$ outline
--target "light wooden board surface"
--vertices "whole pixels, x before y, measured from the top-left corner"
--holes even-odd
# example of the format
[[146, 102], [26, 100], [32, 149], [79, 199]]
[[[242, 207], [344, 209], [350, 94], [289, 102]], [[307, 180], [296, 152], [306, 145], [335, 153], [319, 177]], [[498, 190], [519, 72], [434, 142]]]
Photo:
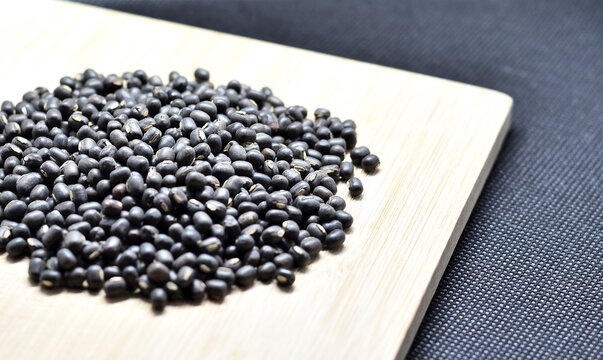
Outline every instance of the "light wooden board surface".
[[298, 277], [292, 292], [283, 292], [274, 285], [257, 284], [247, 291], [235, 290], [221, 305], [206, 301], [201, 305], [169, 306], [161, 316], [153, 314], [148, 303], [136, 298], [109, 304], [102, 295], [64, 291], [49, 296], [27, 281], [27, 261], [13, 262], [0, 255], [0, 359], [110, 359], [197, 358], [230, 359], [238, 358], [385, 359], [405, 355], [496, 156], [509, 124], [512, 99], [502, 93], [431, 77], [244, 38], [70, 3], [21, 1], [1, 3], [0, 99], [19, 100], [23, 93], [40, 85], [54, 88], [62, 75], [75, 74], [90, 66], [105, 74], [141, 68], [165, 78], [171, 69], [191, 77], [196, 66], [210, 70], [215, 84], [223, 84], [234, 77], [255, 87], [268, 86], [288, 104], [301, 104], [310, 109], [327, 106], [336, 117], [355, 119], [359, 126], [359, 144], [369, 146], [382, 160], [381, 170], [374, 176], [359, 175], [366, 189], [361, 201], [348, 199], [344, 185], [340, 188], [356, 221], [342, 251], [335, 255], [325, 252]]

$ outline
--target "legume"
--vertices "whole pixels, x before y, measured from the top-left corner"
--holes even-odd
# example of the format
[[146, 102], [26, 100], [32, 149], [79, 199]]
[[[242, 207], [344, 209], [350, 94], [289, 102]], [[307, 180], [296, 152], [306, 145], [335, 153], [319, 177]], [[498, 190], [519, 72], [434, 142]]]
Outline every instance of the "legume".
[[[363, 191], [362, 183], [354, 174], [354, 165], [372, 174], [381, 162], [366, 146], [357, 147], [356, 122], [349, 120], [342, 121], [323, 108], [315, 109], [313, 121], [302, 106], [287, 106], [267, 88], [256, 91], [234, 79], [225, 86], [214, 86], [206, 69], [196, 69], [192, 81], [173, 71], [167, 83], [142, 71], [104, 76], [90, 69], [76, 77], [64, 77], [53, 91], [42, 87], [28, 93], [16, 106], [8, 100], [1, 103], [0, 118], [0, 249], [12, 257], [29, 256], [29, 277], [45, 288], [65, 287], [104, 291], [107, 297], [119, 297], [139, 292], [150, 300], [154, 310], [162, 311], [169, 300], [187, 299], [198, 302], [207, 294], [211, 300], [221, 301], [235, 284], [243, 289], [252, 285], [256, 279], [289, 288], [295, 280], [294, 269], [306, 267], [323, 249], [338, 249], [345, 240], [345, 231], [354, 223], [343, 198], [337, 195], [337, 181], [348, 181], [350, 195], [357, 198]], [[352, 162], [344, 160], [348, 151]]]

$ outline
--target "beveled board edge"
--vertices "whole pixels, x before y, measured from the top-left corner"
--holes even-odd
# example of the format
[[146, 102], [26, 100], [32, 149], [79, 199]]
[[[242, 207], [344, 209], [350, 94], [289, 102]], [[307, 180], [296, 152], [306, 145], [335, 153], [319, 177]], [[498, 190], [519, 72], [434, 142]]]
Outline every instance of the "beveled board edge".
[[404, 359], [410, 349], [423, 318], [425, 315], [431, 301], [460, 237], [484, 186], [490, 172], [493, 167], [511, 126], [513, 99], [504, 93], [499, 94], [505, 97], [508, 104], [508, 113], [504, 121], [496, 139], [489, 153], [486, 161], [470, 194], [444, 250], [421, 301], [419, 306], [403, 340], [395, 359]]

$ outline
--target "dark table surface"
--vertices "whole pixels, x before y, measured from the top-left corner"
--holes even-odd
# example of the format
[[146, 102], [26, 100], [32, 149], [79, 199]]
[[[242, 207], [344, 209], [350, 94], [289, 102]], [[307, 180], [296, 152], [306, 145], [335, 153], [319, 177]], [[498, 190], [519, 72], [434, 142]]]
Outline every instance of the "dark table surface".
[[399, 1], [223, 0], [85, 0], [83, 2], [361, 60], [465, 82], [506, 92], [516, 100], [512, 127], [501, 153], [453, 255], [407, 358], [593, 359], [602, 357], [603, 341], [603, 1], [521, 0], [425, 0]]

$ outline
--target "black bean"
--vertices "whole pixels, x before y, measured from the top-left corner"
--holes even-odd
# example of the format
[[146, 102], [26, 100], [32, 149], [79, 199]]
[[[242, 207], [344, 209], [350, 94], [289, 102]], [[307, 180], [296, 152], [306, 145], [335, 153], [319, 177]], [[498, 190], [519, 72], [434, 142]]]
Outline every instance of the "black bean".
[[315, 237], [321, 240], [325, 240], [324, 239], [327, 234], [327, 233], [323, 226], [319, 224], [315, 223], [312, 223], [308, 225], [306, 229], [310, 235]]
[[41, 183], [43, 179], [41, 175], [37, 173], [28, 173], [23, 175], [17, 180], [16, 185], [16, 189], [18, 194], [22, 196], [27, 196], [31, 193], [35, 186]]
[[4, 251], [7, 243], [10, 241], [12, 236], [12, 232], [10, 228], [6, 226], [0, 226], [0, 251]]
[[284, 287], [289, 287], [293, 284], [295, 280], [295, 276], [294, 272], [288, 269], [284, 268], [279, 268], [276, 272], [276, 273], [275, 277], [278, 285]]
[[208, 214], [215, 220], [219, 220], [223, 219], [226, 214], [226, 206], [222, 203], [215, 200], [210, 200], [205, 203], [205, 207]]
[[5, 206], [4, 211], [4, 218], [15, 221], [21, 221], [27, 209], [27, 204], [20, 200], [12, 200]]
[[7, 243], [5, 249], [7, 253], [10, 257], [12, 257], [16, 258], [21, 256], [24, 255], [28, 248], [27, 243], [25, 239], [20, 237], [16, 237], [18, 238], [14, 238]]
[[81, 267], [76, 267], [71, 270], [66, 272], [64, 276], [65, 278], [65, 285], [70, 288], [78, 289], [82, 288], [83, 284], [86, 279], [86, 270]]
[[216, 301], [222, 301], [228, 292], [228, 287], [227, 283], [223, 280], [217, 279], [211, 279], [206, 282], [206, 291], [210, 299]]
[[132, 171], [134, 171], [138, 173], [143, 176], [147, 176], [149, 169], [149, 160], [143, 156], [139, 155], [129, 157], [126, 163], [128, 168]]
[[335, 219], [330, 221], [324, 222], [322, 224], [323, 227], [327, 233], [332, 231], [336, 229], [343, 229], [343, 226], [341, 222], [340, 221]]
[[215, 257], [208, 254], [200, 254], [196, 261], [196, 265], [202, 273], [207, 274], [211, 274], [215, 272], [219, 266], [220, 264], [218, 261]]
[[361, 168], [367, 172], [373, 172], [378, 168], [380, 164], [380, 160], [377, 156], [373, 154], [370, 154], [366, 156], [361, 160]]
[[243, 264], [242, 265], [242, 261], [237, 257], [236, 247], [233, 255], [235, 255], [227, 258], [229, 259], [225, 261], [222, 266], [230, 269], [234, 271], [238, 270]]
[[178, 152], [176, 156], [176, 160], [179, 166], [185, 166], [192, 165], [195, 159], [195, 151], [192, 147], [188, 146], [186, 146], [186, 147]]
[[282, 253], [274, 257], [273, 261], [277, 267], [285, 268], [289, 269], [293, 269], [293, 268], [295, 261], [293, 257], [290, 253]]
[[288, 214], [285, 210], [275, 209], [271, 209], [266, 212], [265, 216], [265, 220], [269, 222], [271, 224], [281, 224], [289, 218]]
[[302, 196], [295, 199], [294, 205], [305, 215], [312, 215], [318, 212], [320, 206], [320, 202], [316, 199], [310, 196]]
[[61, 203], [56, 205], [55, 206], [55, 210], [59, 211], [63, 217], [66, 217], [76, 212], [76, 204], [71, 201], [65, 201]]
[[234, 167], [230, 164], [226, 163], [216, 163], [212, 169], [212, 175], [214, 176], [222, 183], [234, 175], [235, 175], [235, 171]]
[[343, 243], [345, 240], [345, 235], [344, 231], [340, 229], [337, 229], [333, 231], [327, 234], [327, 235], [324, 242], [325, 246], [329, 249], [336, 249], [340, 247]]
[[311, 260], [311, 256], [305, 249], [300, 246], [295, 245], [290, 248], [288, 253], [293, 257], [295, 265], [298, 267], [304, 267], [309, 264]]
[[337, 220], [341, 222], [343, 227], [343, 229], [347, 229], [351, 226], [353, 222], [353, 218], [350, 214], [345, 211], [339, 209], [336, 213]]
[[225, 282], [229, 288], [234, 284], [235, 280], [235, 273], [232, 268], [221, 266], [216, 270], [215, 276], [216, 278], [221, 280]]
[[37, 282], [39, 279], [42, 272], [45, 268], [45, 263], [44, 259], [36, 257], [32, 257], [30, 260], [28, 270], [29, 277], [34, 281]]
[[57, 253], [57, 258], [59, 262], [59, 266], [63, 269], [66, 270], [70, 270], [74, 268], [77, 264], [77, 259], [73, 253], [72, 251], [67, 248], [61, 248]]
[[110, 298], [123, 296], [127, 294], [127, 284], [124, 278], [120, 276], [112, 277], [105, 282], [104, 287], [105, 295]]
[[239, 255], [237, 249], [235, 245], [229, 245], [224, 248], [223, 255], [225, 259], [231, 259], [236, 258], [235, 263], [231, 263], [231, 265], [240, 265], [239, 259], [236, 257]]
[[322, 222], [333, 220], [336, 216], [336, 211], [331, 205], [325, 204], [320, 204], [319, 211], [318, 209], [318, 214]]
[[[178, 270], [184, 266], [195, 267], [196, 263], [196, 256], [191, 252], [184, 252], [175, 259], [172, 266], [174, 270]], [[172, 254], [174, 254], [174, 252], [172, 249]]]
[[96, 261], [101, 255], [101, 248], [99, 244], [94, 242], [86, 244], [82, 250], [82, 255], [83, 259], [89, 262]]
[[222, 148], [222, 140], [220, 136], [216, 134], [211, 134], [207, 136], [206, 143], [210, 146], [211, 152], [211, 153], [215, 155], [221, 152]]
[[121, 201], [108, 199], [102, 202], [102, 213], [106, 215], [107, 216], [113, 217], [115, 218], [120, 216], [123, 209], [123, 205], [122, 205]]
[[282, 228], [284, 229], [285, 233], [284, 232], [284, 237], [290, 240], [296, 240], [298, 236], [300, 231], [299, 224], [296, 222], [291, 220], [287, 220], [282, 223]]
[[341, 133], [340, 136], [345, 140], [346, 144], [346, 149], [352, 149], [356, 146], [357, 142], [357, 135], [355, 129], [351, 127], [345, 127], [345, 123], [344, 128]]
[[229, 149], [228, 150], [228, 155], [229, 157], [233, 162], [246, 160], [246, 152], [244, 147], [240, 145], [235, 143], [235, 144], [231, 145]]
[[153, 261], [147, 268], [147, 274], [150, 280], [154, 281], [155, 283], [162, 284], [166, 283], [169, 279], [169, 268], [161, 262]]
[[174, 257], [170, 251], [166, 249], [159, 249], [155, 254], [155, 260], [165, 265], [166, 267], [171, 268], [173, 264], [174, 258]]
[[275, 277], [277, 268], [276, 269], [276, 265], [272, 262], [268, 261], [258, 267], [257, 274], [258, 279], [264, 282], [270, 281]]
[[131, 174], [131, 172], [129, 168], [121, 166], [110, 172], [110, 178], [111, 184], [115, 185], [119, 184], [124, 183], [127, 181]]
[[255, 267], [250, 265], [244, 265], [237, 270], [235, 274], [236, 280], [237, 285], [243, 288], [246, 288], [252, 285], [254, 281], [257, 276], [257, 271]]
[[0, 203], [2, 206], [6, 206], [10, 201], [19, 199], [18, 198], [17, 196], [14, 192], [10, 191], [2, 191], [4, 192], [0, 193]]
[[121, 270], [121, 275], [125, 281], [127, 286], [127, 289], [131, 291], [135, 289], [137, 287], [138, 279], [138, 271], [136, 267], [134, 266], [127, 266]]
[[77, 206], [78, 206], [88, 201], [88, 195], [84, 186], [85, 185], [79, 184], [75, 184], [70, 186], [69, 195], [71, 201]]
[[176, 284], [181, 288], [185, 288], [189, 287], [192, 283], [194, 279], [194, 271], [192, 267], [188, 266], [183, 266], [178, 270]]
[[364, 189], [363, 190], [363, 185], [359, 178], [353, 177], [348, 180], [348, 187], [350, 195], [350, 196], [355, 197], [359, 197], [362, 193]]
[[162, 288], [154, 288], [150, 293], [150, 299], [152, 306], [153, 310], [159, 312], [163, 311], [167, 303], [168, 297], [167, 292]]
[[59, 268], [59, 265], [58, 260], [56, 256], [52, 256], [47, 259], [46, 266], [47, 269], [56, 270], [60, 269]]
[[140, 244], [139, 252], [140, 258], [143, 262], [147, 263], [151, 263], [155, 258], [155, 254], [156, 250], [154, 245], [151, 243], [147, 242]]
[[34, 186], [29, 195], [30, 195], [30, 200], [34, 201], [35, 200], [46, 200], [50, 194], [48, 187], [44, 184], [39, 184], [35, 186]]
[[48, 289], [55, 288], [60, 286], [62, 278], [61, 273], [57, 270], [51, 269], [47, 269], [42, 271], [39, 277], [41, 286]]
[[327, 204], [331, 205], [335, 210], [341, 210], [345, 209], [346, 205], [346, 203], [344, 199], [338, 196], [332, 196], [327, 202]]
[[161, 210], [163, 213], [168, 214], [172, 212], [173, 208], [173, 206], [168, 194], [158, 193], [153, 200], [153, 206]]
[[102, 268], [98, 265], [90, 265], [86, 272], [86, 282], [88, 290], [96, 291], [100, 290], [103, 286], [104, 282], [104, 272]]
[[352, 163], [350, 162], [345, 161], [340, 164], [340, 175], [343, 180], [347, 180], [354, 176], [354, 167]]
[[281, 226], [274, 225], [267, 228], [262, 232], [261, 237], [263, 243], [268, 245], [272, 245], [272, 246], [277, 244], [282, 240], [285, 235], [285, 231]]
[[61, 227], [57, 225], [51, 225], [48, 229], [44, 234], [41, 239], [43, 243], [46, 248], [53, 248], [59, 245], [63, 238], [63, 232]]
[[31, 211], [24, 216], [22, 222], [32, 230], [36, 230], [42, 226], [45, 222], [45, 215], [42, 211], [36, 210], [32, 211]]
[[298, 196], [305, 195], [309, 194], [311, 189], [309, 184], [304, 181], [300, 181], [291, 187], [290, 191], [292, 195], [296, 197]]
[[125, 185], [128, 192], [132, 197], [137, 198], [141, 197], [145, 189], [145, 185], [143, 177], [137, 172], [133, 172], [127, 180]]
[[103, 269], [105, 281], [110, 279], [114, 277], [120, 276], [120, 272], [119, 267], [115, 266], [107, 266], [103, 268]]
[[136, 252], [132, 249], [127, 249], [118, 255], [115, 260], [115, 264], [121, 269], [122, 269], [128, 266], [132, 266], [136, 265], [137, 261], [137, 256]]
[[109, 138], [111, 142], [115, 147], [120, 148], [124, 146], [128, 146], [128, 139], [126, 135], [123, 131], [116, 129], [109, 134]]
[[12, 235], [15, 237], [20, 237], [27, 238], [31, 235], [31, 231], [25, 224], [19, 223], [12, 225]]
[[301, 241], [300, 246], [305, 250], [313, 257], [317, 256], [322, 249], [322, 245], [321, 241], [317, 238], [313, 237], [306, 237]]
[[354, 148], [350, 153], [350, 157], [352, 161], [353, 165], [360, 166], [362, 159], [370, 154], [370, 150], [365, 146], [359, 146], [361, 147]]
[[189, 288], [190, 297], [192, 301], [197, 302], [201, 301], [204, 297], [206, 292], [206, 284], [202, 281], [198, 279], [193, 279], [193, 281]]
[[115, 259], [120, 253], [122, 244], [120, 238], [116, 236], [111, 236], [102, 244], [101, 248], [101, 252], [102, 256], [106, 259], [111, 260]]

